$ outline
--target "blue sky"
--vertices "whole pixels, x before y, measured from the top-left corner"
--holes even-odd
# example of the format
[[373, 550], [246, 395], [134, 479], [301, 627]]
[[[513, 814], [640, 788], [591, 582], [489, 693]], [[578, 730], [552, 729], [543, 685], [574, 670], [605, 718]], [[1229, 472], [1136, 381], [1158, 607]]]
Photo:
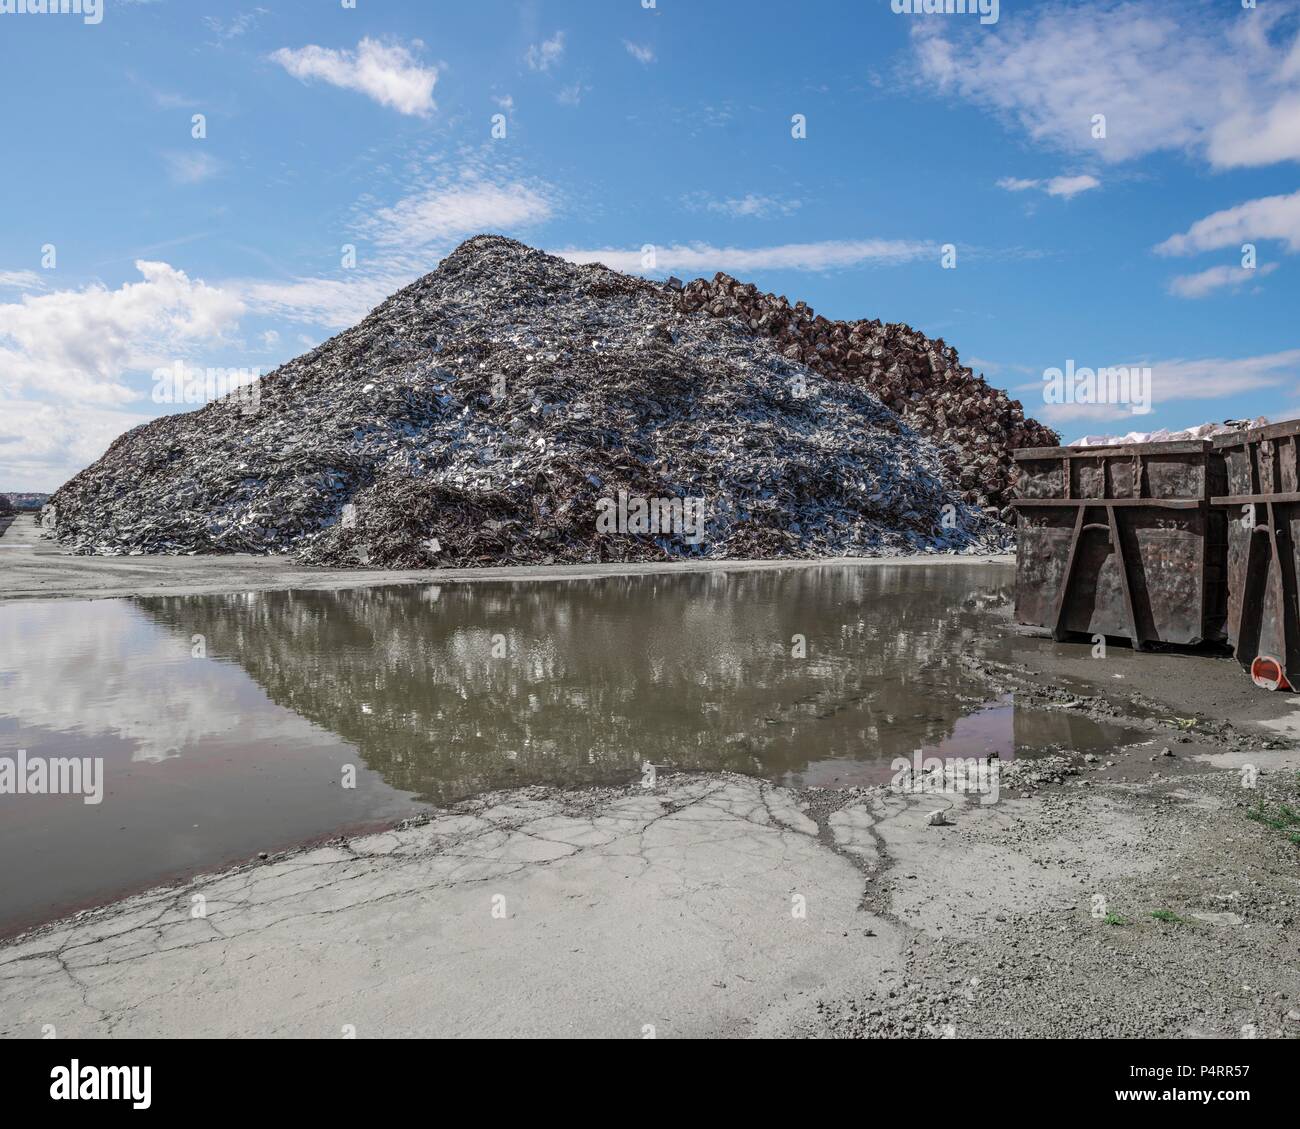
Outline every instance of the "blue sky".
[[[1292, 0], [1086, 3], [1002, 0], [995, 24], [968, 14], [896, 14], [889, 0], [656, 0], [474, 0], [474, 4], [407, 0], [263, 0], [263, 4], [103, 0], [102, 19], [7, 11], [17, 0], [0, 0], [0, 61], [9, 95], [0, 133], [7, 171], [0, 235], [0, 489], [54, 489], [130, 425], [177, 407], [153, 402], [154, 370], [174, 364], [266, 372], [348, 325], [473, 233], [498, 230], [545, 249], [661, 277], [730, 272], [830, 315], [903, 321], [957, 346], [966, 362], [1071, 438], [1261, 414], [1281, 419], [1300, 414], [1300, 175], [1300, 10]], [[1077, 366], [1150, 365], [1155, 410], [1135, 417], [1126, 405], [1045, 405], [1041, 374], [1072, 360]], [[957, 247], [957, 269], [941, 267], [942, 245]], [[654, 245], [656, 270], [641, 272], [643, 246]], [[1244, 243], [1256, 246], [1257, 267], [1241, 269]], [[794, 115], [804, 115], [807, 137], [792, 137]]]

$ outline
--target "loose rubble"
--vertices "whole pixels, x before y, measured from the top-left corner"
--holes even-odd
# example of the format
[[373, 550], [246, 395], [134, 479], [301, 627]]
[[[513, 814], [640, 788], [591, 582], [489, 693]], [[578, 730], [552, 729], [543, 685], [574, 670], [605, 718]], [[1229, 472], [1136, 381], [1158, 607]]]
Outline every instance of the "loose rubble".
[[[464, 243], [435, 270], [385, 301], [362, 322], [264, 378], [253, 397], [234, 395], [195, 412], [156, 419], [118, 438], [101, 459], [62, 487], [51, 501], [57, 539], [83, 554], [298, 552], [313, 563], [396, 568], [665, 559], [805, 557], [1002, 549], [1010, 531], [944, 482], [939, 469], [952, 459], [884, 406], [865, 386], [818, 371], [738, 326], [685, 311], [679, 291], [592, 265], [576, 266], [501, 237], [479, 236]], [[633, 499], [703, 499], [708, 521], [702, 542], [677, 529], [597, 531], [598, 505], [623, 494]], [[990, 490], [1004, 490], [1000, 448], [987, 439]], [[956, 412], [973, 420], [990, 408], [965, 391]], [[946, 381], [951, 351], [935, 345], [932, 362]], [[997, 442], [1030, 436], [1025, 424], [1010, 423]], [[891, 326], [887, 340], [925, 340]], [[987, 389], [989, 406], [1006, 401]]]
[[710, 281], [698, 279], [681, 288], [680, 308], [734, 321], [752, 333], [772, 339], [783, 356], [828, 377], [866, 388], [919, 432], [942, 444], [941, 465], [949, 480], [959, 484], [964, 502], [996, 509], [1005, 522], [1015, 524], [1011, 502], [1018, 471], [1010, 455], [1018, 448], [1059, 446], [1060, 435], [1024, 414], [1023, 406], [961, 365], [955, 348], [901, 324], [883, 324], [878, 320], [832, 321], [816, 314], [803, 302], [792, 303], [720, 272]]

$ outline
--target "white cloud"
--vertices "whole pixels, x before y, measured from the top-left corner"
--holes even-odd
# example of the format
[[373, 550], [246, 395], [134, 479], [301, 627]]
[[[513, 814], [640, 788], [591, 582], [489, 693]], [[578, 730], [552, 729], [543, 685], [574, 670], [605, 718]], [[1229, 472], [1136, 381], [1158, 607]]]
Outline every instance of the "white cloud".
[[192, 151], [172, 151], [164, 154], [171, 180], [178, 184], [196, 184], [209, 179], [220, 171], [221, 165], [218, 160], [202, 149]]
[[266, 9], [258, 8], [251, 11], [237, 13], [227, 22], [211, 15], [203, 17], [203, 22], [216, 37], [219, 43], [241, 37], [256, 26], [262, 16], [268, 14]]
[[1278, 96], [1276, 102], [1260, 111], [1253, 106], [1229, 115], [1216, 126], [1211, 139], [1210, 154], [1214, 164], [1221, 167], [1258, 167], [1286, 160], [1300, 160], [1300, 92]]
[[580, 81], [564, 87], [556, 94], [556, 99], [560, 104], [568, 106], [576, 106], [580, 104], [585, 93], [592, 89], [588, 86], [584, 86]]
[[654, 51], [651, 47], [645, 45], [641, 45], [628, 40], [624, 40], [624, 45], [628, 53], [639, 62], [643, 64], [649, 64], [656, 61], [656, 55]]
[[281, 48], [273, 53], [270, 58], [299, 80], [319, 79], [337, 87], [361, 92], [380, 104], [407, 115], [427, 116], [436, 108], [432, 95], [439, 74], [436, 68], [419, 64], [410, 50], [399, 44], [386, 45], [369, 38], [362, 38], [356, 51], [337, 50], [311, 45], [299, 49]]
[[744, 196], [719, 199], [703, 192], [691, 194], [683, 198], [683, 203], [689, 211], [706, 211], [734, 218], [766, 218], [777, 215], [791, 215], [803, 205], [797, 200], [789, 200], [748, 192]]
[[[960, 21], [924, 21], [913, 32], [915, 82], [950, 97], [954, 95], [1005, 116], [1035, 140], [1071, 152], [1086, 152], [1110, 163], [1165, 150], [1183, 151], [1203, 158], [1218, 168], [1264, 165], [1300, 157], [1300, 33], [1287, 34], [1282, 11], [1259, 9], [1233, 17], [1223, 15], [1207, 2], [1158, 8], [1142, 0], [1096, 0], [1086, 5], [1043, 3], [1000, 25], [996, 35], [966, 31]], [[1106, 116], [1106, 139], [1092, 137], [1095, 114]]]
[[124, 403], [137, 397], [122, 381], [127, 372], [153, 369], [185, 355], [197, 344], [217, 341], [237, 323], [245, 308], [237, 295], [195, 280], [165, 263], [136, 261], [143, 280], [110, 290], [98, 285], [77, 291], [69, 290], [24, 297], [20, 302], [0, 304], [0, 393], [12, 395], [24, 387], [41, 388], [54, 395], [75, 397], [84, 403]]
[[126, 431], [147, 420], [145, 416], [74, 403], [52, 403], [0, 397], [0, 488], [5, 490], [51, 492], [77, 472], [100, 457], [113, 440]]
[[47, 288], [45, 282], [36, 272], [24, 270], [16, 271], [6, 271], [0, 270], [0, 289], [37, 290], [43, 290]]
[[1050, 179], [1045, 186], [1048, 194], [1052, 196], [1059, 196], [1068, 199], [1082, 192], [1099, 187], [1101, 182], [1096, 178], [1090, 175], [1083, 174], [1074, 176], [1060, 176]]
[[1172, 236], [1155, 248], [1158, 254], [1170, 256], [1188, 255], [1203, 251], [1219, 249], [1261, 239], [1282, 240], [1290, 253], [1300, 252], [1300, 190], [1288, 196], [1274, 196], [1255, 199], [1212, 214], [1197, 221], [1184, 233]]
[[[436, 266], [437, 262], [465, 237], [488, 232], [516, 235], [553, 217], [556, 207], [554, 190], [548, 184], [507, 179], [485, 159], [460, 155], [461, 175], [437, 177], [430, 185], [423, 170], [414, 175], [412, 183], [421, 185], [390, 205], [364, 197], [356, 206], [350, 229], [375, 246], [371, 253], [362, 253], [357, 267], [332, 277], [301, 277], [288, 280], [243, 279], [223, 284], [253, 309], [293, 322], [335, 329], [350, 327], [389, 296]], [[446, 157], [432, 158], [433, 168], [446, 164]]]
[[554, 209], [547, 189], [523, 183], [470, 179], [462, 181], [445, 181], [363, 217], [358, 222], [359, 228], [382, 246], [416, 249], [487, 231], [518, 230], [550, 219]]
[[[937, 253], [936, 245], [914, 241], [878, 240], [837, 240], [754, 248], [717, 247], [705, 244], [677, 245], [656, 248], [654, 274], [677, 270], [686, 273], [706, 273], [720, 270], [737, 274], [762, 270], [822, 271], [874, 264], [893, 265], [916, 260]], [[615, 270], [638, 274], [647, 273], [641, 250], [605, 249], [567, 249], [555, 251], [556, 255], [576, 263], [601, 263]]]
[[525, 57], [528, 65], [531, 69], [544, 72], [559, 64], [563, 58], [565, 50], [565, 32], [557, 31], [551, 38], [540, 43], [529, 47]]
[[[403, 271], [353, 272], [350, 278], [299, 278], [287, 281], [237, 280], [224, 284], [261, 314], [281, 318], [287, 321], [338, 330], [354, 325], [386, 298], [419, 276], [420, 270]], [[300, 341], [310, 348], [317, 344], [313, 339], [300, 337]]]
[[1177, 276], [1171, 280], [1169, 287], [1171, 293], [1179, 297], [1194, 299], [1201, 298], [1225, 287], [1236, 289], [1270, 274], [1277, 269], [1278, 263], [1267, 263], [1252, 269], [1229, 265], [1215, 266], [1194, 274]]
[[997, 182], [998, 186], [1008, 191], [1017, 192], [1032, 190], [1042, 190], [1051, 196], [1069, 199], [1080, 193], [1099, 187], [1101, 183], [1096, 177], [1086, 174], [1069, 176], [1059, 176], [1045, 180], [1004, 177]]
[[[1261, 390], [1294, 388], [1300, 378], [1300, 348], [1276, 353], [1242, 358], [1173, 359], [1150, 361], [1127, 361], [1116, 367], [1152, 369], [1152, 409], [1157, 410], [1182, 401], [1221, 400]], [[1019, 387], [1028, 413], [1051, 422], [1085, 419], [1103, 420], [1135, 418], [1128, 405], [1041, 404], [1043, 382], [1039, 380]], [[1140, 423], [1141, 430], [1151, 430], [1147, 423]]]

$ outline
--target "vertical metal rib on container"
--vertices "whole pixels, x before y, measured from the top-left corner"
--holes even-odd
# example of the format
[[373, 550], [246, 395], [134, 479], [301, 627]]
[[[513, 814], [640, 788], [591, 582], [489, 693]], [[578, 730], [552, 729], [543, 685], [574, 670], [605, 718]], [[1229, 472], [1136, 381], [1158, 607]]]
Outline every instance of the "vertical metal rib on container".
[[1077, 633], [1128, 638], [1137, 650], [1154, 643], [1192, 644], [1224, 639], [1227, 600], [1225, 583], [1226, 511], [1213, 509], [1209, 500], [1225, 488], [1222, 463], [1206, 440], [1093, 447], [1021, 449], [1013, 455], [1020, 468], [1018, 511], [1016, 615], [1018, 622], [1049, 628], [1058, 641]]
[[1300, 569], [1300, 495], [1299, 475], [1300, 419], [1215, 438], [1215, 452], [1225, 463], [1227, 481], [1224, 491], [1212, 500], [1222, 508], [1228, 523], [1228, 638], [1239, 660], [1254, 672], [1257, 660], [1275, 661], [1291, 687], [1300, 687], [1300, 607], [1297, 596], [1297, 573]]

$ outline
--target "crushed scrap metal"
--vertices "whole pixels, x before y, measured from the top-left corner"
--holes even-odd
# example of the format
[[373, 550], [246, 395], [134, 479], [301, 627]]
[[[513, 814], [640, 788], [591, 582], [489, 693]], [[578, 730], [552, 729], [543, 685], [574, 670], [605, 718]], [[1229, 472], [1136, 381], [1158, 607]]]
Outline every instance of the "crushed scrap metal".
[[772, 339], [782, 355], [830, 378], [848, 381], [870, 391], [914, 428], [942, 445], [942, 470], [960, 488], [965, 502], [998, 509], [1004, 521], [1015, 522], [1009, 503], [1013, 497], [1017, 471], [1012, 452], [1018, 448], [1053, 447], [1060, 444], [1060, 435], [1024, 414], [1023, 406], [961, 364], [955, 348], [901, 324], [883, 324], [877, 320], [833, 321], [817, 314], [803, 302], [793, 303], [719, 272], [710, 282], [700, 278], [681, 288], [680, 308], [732, 320], [754, 334]]
[[[498, 236], [478, 236], [461, 245], [434, 271], [389, 298], [360, 323], [264, 378], [255, 412], [233, 399], [151, 421], [118, 438], [101, 459], [64, 485], [51, 500], [57, 539], [82, 553], [300, 552], [313, 563], [391, 567], [707, 558], [809, 557], [1003, 549], [1009, 529], [941, 477], [952, 456], [891, 412], [864, 384], [822, 373], [739, 325], [682, 310], [679, 291], [592, 265], [580, 267]], [[641, 498], [704, 498], [708, 531], [702, 545], [674, 532], [598, 534], [597, 503], [622, 491]], [[973, 443], [988, 454], [990, 498], [1003, 494], [1002, 443], [1029, 433], [1008, 404], [1004, 431]], [[932, 342], [940, 379], [954, 384], [947, 350]], [[953, 417], [985, 418], [965, 391]]]

